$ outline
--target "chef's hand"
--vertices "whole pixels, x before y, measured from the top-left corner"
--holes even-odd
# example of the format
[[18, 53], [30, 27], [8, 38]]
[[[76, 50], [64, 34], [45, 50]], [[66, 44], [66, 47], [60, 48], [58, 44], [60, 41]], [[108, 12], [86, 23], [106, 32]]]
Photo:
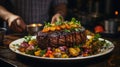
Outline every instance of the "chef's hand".
[[0, 4], [0, 18], [1, 18], [7, 22], [8, 22], [8, 26], [11, 27], [9, 28], [16, 32], [21, 32], [25, 30], [26, 26], [24, 22], [21, 18], [21, 17], [10, 12], [2, 6]]
[[52, 17], [51, 23], [55, 23], [57, 21], [63, 21], [63, 18], [61, 14], [58, 13], [56, 14]]
[[20, 32], [18, 33], [25, 31], [26, 25], [20, 16], [14, 15], [10, 15], [7, 21], [8, 23], [9, 28], [13, 30], [15, 32]]

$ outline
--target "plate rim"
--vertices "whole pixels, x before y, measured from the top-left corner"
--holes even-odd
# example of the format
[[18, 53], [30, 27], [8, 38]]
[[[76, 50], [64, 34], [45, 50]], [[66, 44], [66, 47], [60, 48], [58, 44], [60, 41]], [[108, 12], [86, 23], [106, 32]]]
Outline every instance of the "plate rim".
[[[23, 38], [18, 38], [20, 39], [17, 39], [13, 41], [9, 44], [9, 49], [13, 52], [17, 54], [22, 55], [28, 57], [39, 59], [50, 60], [79, 60], [92, 58], [102, 56], [107, 54], [113, 51], [115, 47], [113, 43], [110, 41], [106, 39], [104, 39], [105, 41], [111, 44], [109, 45], [112, 47], [108, 48], [108, 50], [102, 53], [99, 53], [97, 54], [84, 57], [78, 56], [79, 57], [66, 58], [53, 58], [43, 57], [31, 55], [23, 53], [17, 50], [17, 47], [16, 49], [12, 49], [16, 47], [13, 45], [15, 42], [22, 40], [20, 41], [23, 42]], [[32, 38], [36, 38], [36, 36], [32, 36]], [[100, 40], [104, 40], [102, 39], [104, 38], [99, 38]], [[88, 37], [89, 37], [89, 36], [88, 35]]]

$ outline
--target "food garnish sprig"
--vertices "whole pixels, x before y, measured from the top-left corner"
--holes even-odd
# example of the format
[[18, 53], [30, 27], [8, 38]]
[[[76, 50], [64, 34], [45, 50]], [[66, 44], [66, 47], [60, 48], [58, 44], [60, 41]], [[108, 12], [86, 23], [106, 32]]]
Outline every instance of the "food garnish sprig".
[[69, 31], [73, 30], [78, 31], [81, 27], [80, 21], [79, 21], [74, 18], [73, 17], [71, 21], [63, 21], [59, 20], [61, 21], [57, 21], [54, 23], [48, 23], [50, 22], [46, 23], [45, 24], [45, 25], [42, 31], [43, 32], [51, 32], [55, 31], [66, 30], [64, 31], [69, 30]]

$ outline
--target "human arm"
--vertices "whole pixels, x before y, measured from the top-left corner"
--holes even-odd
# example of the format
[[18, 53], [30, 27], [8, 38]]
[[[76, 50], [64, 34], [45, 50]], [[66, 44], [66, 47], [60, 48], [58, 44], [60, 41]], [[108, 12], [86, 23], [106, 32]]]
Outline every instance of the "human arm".
[[16, 32], [20, 32], [24, 31], [26, 26], [24, 22], [21, 17], [10, 12], [1, 5], [0, 6], [0, 17], [7, 22], [8, 22], [8, 24], [9, 28]]

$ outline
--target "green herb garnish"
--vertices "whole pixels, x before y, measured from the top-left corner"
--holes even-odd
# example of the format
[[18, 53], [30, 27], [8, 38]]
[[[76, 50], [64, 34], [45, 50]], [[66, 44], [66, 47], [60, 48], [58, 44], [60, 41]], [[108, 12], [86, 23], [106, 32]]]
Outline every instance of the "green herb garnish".
[[41, 49], [40, 56], [42, 56], [46, 53], [46, 49], [42, 50]]
[[101, 36], [100, 34], [95, 34], [94, 40], [98, 40]]
[[69, 30], [65, 29], [64, 32], [72, 32]]
[[24, 40], [25, 42], [29, 42], [31, 40], [32, 36], [28, 35], [29, 36], [24, 36]]

